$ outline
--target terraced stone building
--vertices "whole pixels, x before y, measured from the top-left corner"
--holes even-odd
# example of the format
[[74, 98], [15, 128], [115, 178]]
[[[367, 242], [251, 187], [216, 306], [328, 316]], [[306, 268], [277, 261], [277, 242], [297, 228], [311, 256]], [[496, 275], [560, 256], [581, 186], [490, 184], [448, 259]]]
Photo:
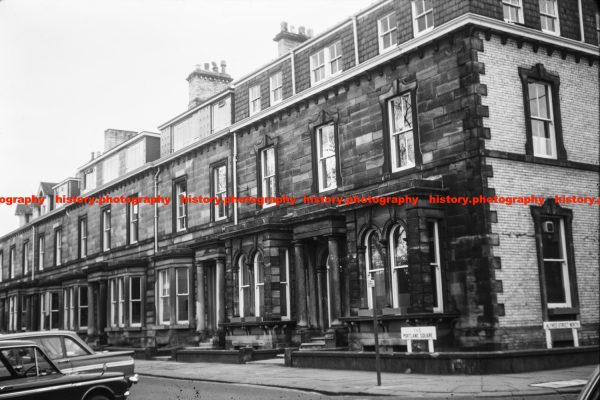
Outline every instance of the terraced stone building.
[[[284, 23], [276, 38], [281, 56], [248, 75], [232, 81], [223, 64], [199, 67], [189, 75], [189, 109], [160, 126], [160, 134], [107, 130], [105, 152], [92, 158], [62, 190], [86, 196], [172, 196], [169, 205], [65, 205], [24, 217], [24, 225], [0, 238], [1, 279], [0, 292], [1, 329], [7, 331], [66, 328], [76, 330], [89, 341], [138, 347], [156, 347], [201, 344], [205, 347], [281, 348], [321, 338], [325, 347], [373, 350], [372, 309], [378, 309], [381, 345], [385, 351], [406, 351], [401, 327], [436, 326], [436, 350], [494, 350], [546, 348], [545, 321], [579, 321], [578, 344], [598, 345], [598, 276], [599, 206], [557, 203], [555, 195], [598, 197], [599, 178], [598, 11], [593, 0], [513, 0], [431, 1], [383, 0], [370, 6], [313, 38], [304, 28], [292, 32]], [[430, 196], [543, 196], [541, 205], [476, 204], [468, 206], [430, 202]], [[288, 196], [298, 198], [296, 204], [184, 204], [180, 196]], [[418, 199], [411, 203], [382, 205], [365, 203], [310, 204], [303, 196], [376, 196]], [[550, 332], [553, 346], [575, 344], [571, 329]]]

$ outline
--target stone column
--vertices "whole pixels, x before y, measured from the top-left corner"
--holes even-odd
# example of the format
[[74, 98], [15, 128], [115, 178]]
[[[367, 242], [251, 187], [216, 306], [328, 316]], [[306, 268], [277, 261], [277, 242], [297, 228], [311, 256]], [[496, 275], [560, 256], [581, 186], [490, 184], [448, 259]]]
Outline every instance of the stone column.
[[196, 268], [196, 328], [197, 332], [202, 332], [206, 329], [205, 322], [205, 294], [204, 271], [204, 265], [202, 262], [198, 262]]
[[97, 331], [100, 338], [100, 343], [105, 344], [106, 342], [106, 336], [105, 329], [107, 326], [107, 300], [108, 302], [107, 293], [107, 280], [99, 281], [98, 302], [98, 306]]
[[319, 314], [317, 310], [317, 304], [319, 300], [317, 295], [316, 282], [317, 271], [316, 273], [315, 258], [313, 257], [307, 257], [308, 265], [307, 281], [308, 307], [307, 315], [308, 317], [308, 325], [313, 327], [318, 325], [318, 321], [317, 317]]
[[[326, 277], [327, 277], [326, 271], [326, 267], [318, 266], [317, 269], [317, 294], [318, 308], [319, 326], [321, 329], [325, 329], [327, 325], [325, 317], [324, 301], [327, 297], [326, 286], [324, 287], [327, 283]], [[329, 313], [329, 310], [326, 311]]]
[[341, 325], [339, 318], [341, 315], [341, 294], [340, 290], [339, 259], [339, 247], [338, 238], [334, 236], [328, 236], [328, 249], [329, 253], [328, 264], [330, 279], [330, 288], [331, 316], [332, 326], [337, 326]]
[[219, 325], [225, 323], [225, 262], [224, 258], [216, 258], [216, 281], [217, 285], [216, 301], [217, 329], [220, 329]]
[[88, 337], [94, 337], [97, 333], [96, 326], [95, 309], [97, 301], [96, 301], [94, 293], [94, 284], [89, 282], [87, 286], [88, 308], [88, 319], [87, 323], [88, 329], [87, 331]]
[[305, 262], [304, 247], [301, 241], [293, 241], [294, 249], [294, 258], [296, 284], [297, 302], [297, 328], [305, 328], [308, 326], [307, 321], [307, 310], [306, 291]]

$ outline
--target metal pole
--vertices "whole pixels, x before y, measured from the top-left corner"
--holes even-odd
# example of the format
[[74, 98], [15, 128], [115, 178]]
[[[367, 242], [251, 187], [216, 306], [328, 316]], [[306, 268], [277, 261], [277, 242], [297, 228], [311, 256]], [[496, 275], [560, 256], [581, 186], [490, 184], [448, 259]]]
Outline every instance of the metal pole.
[[377, 379], [377, 386], [381, 386], [381, 372], [380, 357], [379, 344], [378, 331], [377, 306], [375, 296], [375, 292], [374, 279], [373, 282], [372, 293], [373, 315], [373, 323], [375, 346], [375, 359]]

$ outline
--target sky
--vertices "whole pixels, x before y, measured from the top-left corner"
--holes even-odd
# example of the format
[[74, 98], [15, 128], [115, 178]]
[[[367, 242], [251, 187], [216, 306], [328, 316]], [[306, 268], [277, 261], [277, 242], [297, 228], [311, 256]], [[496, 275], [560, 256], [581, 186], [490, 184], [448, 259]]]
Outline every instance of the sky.
[[[103, 151], [103, 133], [107, 128], [157, 132], [159, 125], [187, 109], [188, 97], [187, 76], [198, 63], [226, 60], [228, 73], [235, 79], [253, 71], [277, 56], [276, 44], [272, 39], [279, 31], [282, 20], [297, 27], [302, 25], [319, 33], [372, 4], [374, 0], [60, 0], [0, 0], [0, 196], [29, 196], [36, 193], [40, 181], [58, 182], [75, 175], [77, 168], [89, 161], [91, 151]], [[13, 206], [0, 205], [0, 236], [18, 227]]]

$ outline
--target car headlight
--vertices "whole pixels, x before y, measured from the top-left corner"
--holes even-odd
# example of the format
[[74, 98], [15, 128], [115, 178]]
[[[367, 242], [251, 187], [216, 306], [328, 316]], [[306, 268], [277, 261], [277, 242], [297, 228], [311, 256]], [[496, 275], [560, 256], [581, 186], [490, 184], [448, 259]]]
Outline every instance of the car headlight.
[[134, 384], [138, 383], [139, 379], [139, 375], [137, 374], [133, 374], [135, 375], [130, 376], [127, 378], [129, 382]]

